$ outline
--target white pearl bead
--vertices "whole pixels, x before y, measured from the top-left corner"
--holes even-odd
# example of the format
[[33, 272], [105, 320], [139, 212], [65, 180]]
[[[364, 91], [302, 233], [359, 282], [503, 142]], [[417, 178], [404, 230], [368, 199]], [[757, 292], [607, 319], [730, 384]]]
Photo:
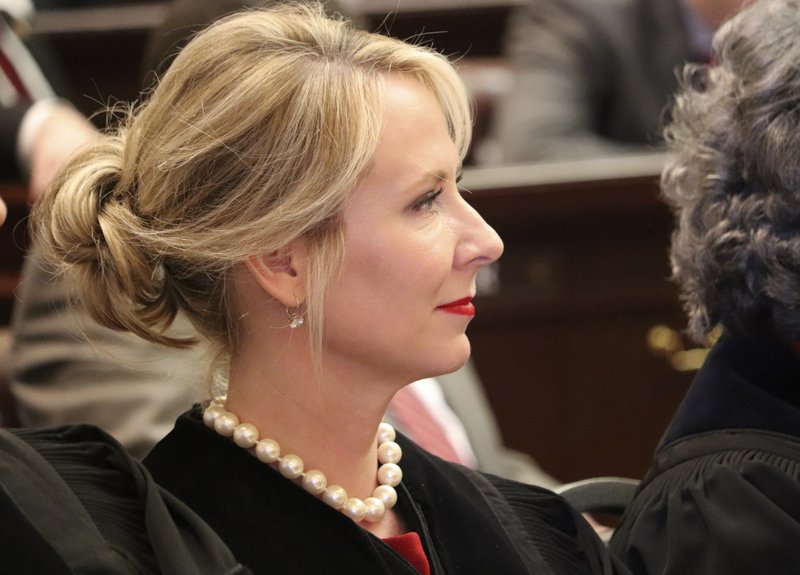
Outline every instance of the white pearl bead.
[[219, 414], [224, 412], [224, 410], [221, 406], [213, 404], [206, 408], [203, 414], [203, 420], [205, 424], [209, 427], [213, 428], [215, 419]]
[[270, 464], [278, 462], [278, 471], [285, 477], [292, 480], [300, 479], [300, 483], [305, 490], [321, 498], [326, 504], [343, 513], [357, 523], [363, 520], [371, 522], [379, 522], [396, 503], [398, 497], [395, 488], [402, 480], [402, 470], [397, 464], [402, 457], [402, 448], [395, 442], [396, 434], [392, 426], [386, 423], [381, 423], [376, 436], [379, 467], [377, 474], [379, 485], [373, 492], [372, 496], [363, 500], [356, 498], [349, 498], [345, 489], [338, 485], [327, 486], [327, 478], [322, 471], [314, 469], [304, 473], [304, 462], [298, 455], [288, 454], [282, 457], [279, 444], [274, 440], [267, 438], [258, 440], [258, 428], [248, 423], [240, 423], [236, 415], [224, 409], [225, 397], [220, 396], [213, 398], [203, 413], [203, 422], [224, 437], [230, 437], [240, 447], [249, 449], [255, 446], [255, 455], [260, 461]]
[[238, 418], [235, 414], [225, 411], [223, 411], [216, 416], [214, 420], [214, 428], [219, 434], [225, 437], [232, 437], [235, 429], [240, 423]]
[[381, 464], [390, 463], [398, 463], [402, 457], [402, 450], [400, 446], [393, 441], [388, 441], [380, 444], [378, 447], [378, 459]]
[[292, 454], [287, 454], [280, 459], [279, 466], [279, 472], [285, 477], [291, 479], [296, 479], [302, 475], [304, 467], [304, 462], [299, 456]]
[[373, 492], [373, 497], [382, 501], [386, 509], [390, 509], [393, 508], [397, 501], [398, 496], [395, 488], [390, 485], [379, 485]]
[[322, 496], [322, 500], [327, 504], [337, 510], [341, 509], [348, 500], [348, 495], [345, 489], [338, 485], [331, 485], [327, 487]]
[[384, 517], [386, 510], [384, 503], [379, 498], [371, 497], [364, 500], [365, 512], [364, 518], [366, 521], [374, 523], [380, 521]]
[[234, 442], [240, 447], [247, 449], [251, 448], [257, 443], [259, 435], [258, 429], [253, 424], [247, 423], [242, 423], [235, 427], [233, 436]]
[[327, 483], [327, 479], [324, 473], [318, 470], [309, 470], [303, 474], [302, 483], [302, 487], [307, 491], [317, 496], [325, 490]]
[[357, 498], [349, 498], [346, 502], [341, 510], [342, 512], [356, 522], [362, 521], [366, 513], [366, 507], [363, 501]]
[[385, 422], [381, 422], [379, 426], [377, 436], [377, 440], [378, 444], [384, 443], [388, 441], [395, 441], [396, 437], [396, 433], [393, 427], [389, 424]]
[[393, 463], [384, 463], [379, 469], [377, 473], [377, 477], [380, 484], [385, 485], [397, 486], [402, 481], [402, 471], [400, 467]]
[[256, 457], [261, 461], [265, 463], [273, 463], [279, 459], [280, 455], [280, 445], [275, 441], [269, 438], [260, 440], [256, 443], [255, 450]]

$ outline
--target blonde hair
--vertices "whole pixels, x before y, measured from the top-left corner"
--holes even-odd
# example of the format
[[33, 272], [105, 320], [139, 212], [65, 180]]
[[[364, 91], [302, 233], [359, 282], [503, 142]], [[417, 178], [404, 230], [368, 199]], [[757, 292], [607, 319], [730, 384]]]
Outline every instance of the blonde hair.
[[75, 274], [81, 299], [92, 317], [110, 328], [131, 331], [150, 341], [182, 348], [194, 342], [162, 333], [182, 308], [199, 332], [215, 344], [224, 358], [236, 348], [236, 332], [225, 283], [230, 268], [250, 256], [269, 253], [304, 237], [310, 248], [306, 309], [309, 339], [317, 357], [322, 351], [322, 313], [325, 288], [341, 267], [343, 255], [342, 213], [346, 200], [370, 162], [379, 137], [383, 86], [388, 72], [410, 74], [438, 97], [453, 140], [464, 158], [471, 137], [471, 115], [467, 94], [452, 65], [444, 57], [427, 48], [355, 29], [349, 22], [325, 15], [322, 6], [295, 4], [231, 15], [198, 34], [181, 52], [143, 106], [128, 112], [121, 125], [68, 164], [33, 215], [35, 239], [44, 250]]

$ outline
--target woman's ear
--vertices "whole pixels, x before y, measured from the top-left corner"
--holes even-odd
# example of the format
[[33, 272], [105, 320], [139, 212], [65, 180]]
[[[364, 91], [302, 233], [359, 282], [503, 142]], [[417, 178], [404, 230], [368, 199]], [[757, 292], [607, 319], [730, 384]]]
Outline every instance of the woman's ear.
[[252, 256], [245, 261], [246, 268], [263, 290], [287, 307], [295, 307], [305, 300], [305, 295], [308, 259], [308, 250], [304, 240], [297, 240], [286, 247], [267, 254]]

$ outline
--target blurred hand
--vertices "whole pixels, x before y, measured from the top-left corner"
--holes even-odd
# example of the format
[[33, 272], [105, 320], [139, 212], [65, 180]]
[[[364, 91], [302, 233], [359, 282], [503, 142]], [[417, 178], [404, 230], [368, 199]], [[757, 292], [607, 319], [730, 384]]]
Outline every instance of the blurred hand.
[[56, 103], [47, 109], [47, 114], [32, 135], [29, 163], [31, 173], [29, 191], [29, 199], [32, 204], [39, 198], [51, 183], [61, 166], [82, 147], [94, 141], [98, 133], [91, 123], [70, 105]]

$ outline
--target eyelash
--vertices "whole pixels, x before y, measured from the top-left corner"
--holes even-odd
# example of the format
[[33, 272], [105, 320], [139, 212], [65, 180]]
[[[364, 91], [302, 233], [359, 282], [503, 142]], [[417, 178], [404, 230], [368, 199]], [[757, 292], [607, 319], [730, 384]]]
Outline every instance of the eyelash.
[[[443, 193], [444, 188], [442, 187], [437, 190], [431, 191], [427, 193], [414, 203], [411, 210], [415, 213], [423, 211], [431, 211], [434, 203], [439, 196]], [[455, 183], [457, 187], [462, 178], [462, 174], [458, 173], [455, 180]]]
[[416, 213], [423, 211], [431, 211], [434, 203], [443, 191], [443, 187], [437, 190], [428, 192], [415, 202], [412, 207], [412, 211]]

